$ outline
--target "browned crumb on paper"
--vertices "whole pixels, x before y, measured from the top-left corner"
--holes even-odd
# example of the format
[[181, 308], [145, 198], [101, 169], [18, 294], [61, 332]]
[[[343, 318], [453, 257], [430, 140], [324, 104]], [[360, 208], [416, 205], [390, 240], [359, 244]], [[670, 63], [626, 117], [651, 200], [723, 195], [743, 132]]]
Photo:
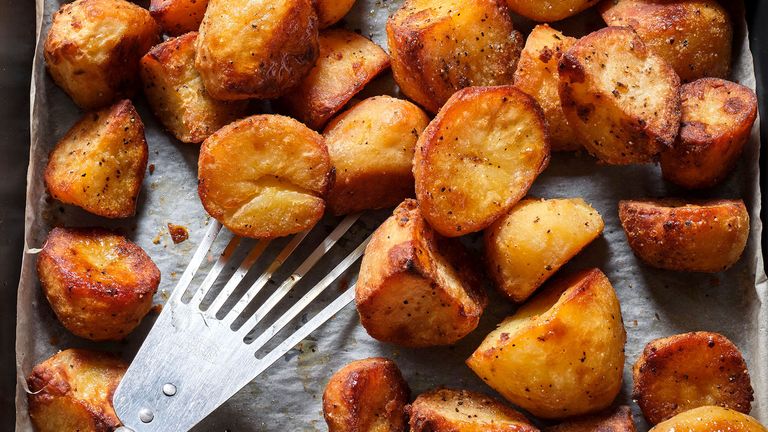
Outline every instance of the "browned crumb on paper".
[[178, 244], [185, 241], [189, 238], [189, 234], [187, 229], [185, 226], [177, 225], [168, 222], [167, 226], [173, 242], [174, 244]]
[[148, 168], [150, 176], [151, 175], [154, 173], [155, 169], [155, 164], [149, 164]]

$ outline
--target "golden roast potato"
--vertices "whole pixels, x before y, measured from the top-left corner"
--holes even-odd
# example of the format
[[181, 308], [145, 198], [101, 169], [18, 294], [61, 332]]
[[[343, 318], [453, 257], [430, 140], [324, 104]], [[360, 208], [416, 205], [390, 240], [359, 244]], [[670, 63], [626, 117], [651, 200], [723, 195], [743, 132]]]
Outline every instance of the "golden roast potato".
[[766, 432], [766, 428], [751, 416], [730, 409], [714, 406], [704, 406], [681, 413], [670, 419], [656, 425], [648, 432], [725, 432]]
[[576, 14], [596, 4], [601, 0], [506, 0], [511, 10], [516, 13], [535, 21], [544, 22], [558, 21]]
[[314, 0], [314, 5], [319, 21], [319, 27], [322, 29], [329, 27], [342, 19], [351, 9], [355, 5], [355, 0]]
[[164, 32], [172, 36], [178, 36], [188, 32], [197, 31], [203, 18], [208, 4], [208, 0], [151, 0], [149, 10], [151, 15], [162, 28]]
[[491, 332], [467, 361], [470, 368], [490, 386], [512, 403], [541, 418], [562, 418], [591, 413], [607, 408], [618, 394], [621, 388], [626, 336], [618, 298], [606, 276], [599, 269], [590, 269], [557, 280], [520, 307], [515, 314], [504, 320], [497, 329]]
[[632, 414], [631, 410], [628, 406], [622, 405], [613, 410], [609, 410], [599, 413], [577, 417], [544, 429], [545, 432], [636, 432], [636, 428], [632, 418]]

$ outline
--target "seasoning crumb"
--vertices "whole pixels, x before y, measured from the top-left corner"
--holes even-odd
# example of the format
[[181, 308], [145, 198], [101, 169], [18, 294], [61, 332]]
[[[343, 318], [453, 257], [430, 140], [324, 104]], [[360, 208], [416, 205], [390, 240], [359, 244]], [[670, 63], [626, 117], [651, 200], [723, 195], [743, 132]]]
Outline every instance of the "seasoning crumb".
[[155, 164], [150, 164], [148, 167], [149, 173], [151, 176], [154, 172], [155, 170]]
[[161, 237], [162, 233], [160, 232], [154, 237], [152, 241], [154, 245], [160, 244]]
[[187, 229], [185, 226], [177, 225], [171, 223], [167, 223], [168, 230], [171, 236], [171, 238], [174, 244], [178, 244], [184, 242], [189, 238], [189, 234]]

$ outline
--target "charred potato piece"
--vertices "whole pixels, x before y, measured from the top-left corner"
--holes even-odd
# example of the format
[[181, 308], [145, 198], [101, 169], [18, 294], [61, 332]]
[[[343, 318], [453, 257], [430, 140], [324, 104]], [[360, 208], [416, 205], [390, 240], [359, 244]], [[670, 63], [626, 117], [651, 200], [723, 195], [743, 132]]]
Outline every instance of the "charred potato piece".
[[355, 5], [355, 0], [314, 0], [314, 5], [319, 21], [319, 26], [321, 29], [326, 28], [340, 21], [351, 9]]
[[538, 432], [537, 428], [532, 425], [524, 415], [491, 397], [467, 390], [437, 389], [419, 395], [413, 403], [408, 408], [410, 416], [410, 431], [415, 432]]
[[256, 0], [243, 3], [235, 0], [210, 0], [200, 28], [196, 49], [195, 65], [209, 94], [215, 99], [232, 100], [255, 98], [266, 99], [278, 97], [299, 83], [309, 72], [318, 56], [318, 22], [311, 0]]
[[277, 115], [256, 115], [229, 124], [206, 139], [201, 147], [198, 172], [199, 183], [198, 192], [203, 205], [207, 212], [237, 235], [256, 238], [270, 238], [283, 236], [309, 229], [322, 217], [325, 207], [324, 197], [333, 181], [333, 172], [327, 148], [322, 137], [294, 119]]
[[744, 146], [748, 140], [757, 114], [757, 98], [751, 89], [735, 83], [715, 78], [704, 78], [681, 87], [681, 129], [675, 144], [661, 153], [661, 165], [664, 178], [686, 188], [699, 188], [712, 186], [723, 180], [735, 166]]
[[514, 86], [534, 97], [543, 109], [549, 128], [552, 150], [557, 151], [578, 150], [581, 146], [579, 142], [573, 138], [573, 133], [565, 117], [558, 92], [559, 82], [558, 64], [564, 52], [576, 42], [576, 38], [568, 37], [545, 24], [536, 26], [529, 35], [520, 57], [514, 76]]
[[469, 2], [458, 0], [406, 0], [398, 11], [388, 19], [386, 28], [394, 77], [402, 92], [432, 113], [436, 113], [455, 91], [472, 86], [492, 86], [513, 83], [513, 75], [523, 44], [523, 36], [514, 29], [508, 9], [503, 0], [481, 0]]
[[728, 200], [688, 202], [675, 199], [664, 200], [623, 201], [619, 202], [619, 218], [633, 252], [643, 261], [650, 266], [670, 270], [713, 273], [725, 270], [738, 261], [745, 247], [749, 234], [749, 215], [742, 200]]
[[158, 40], [160, 29], [147, 10], [125, 0], [78, 0], [65, 4], [54, 14], [44, 47], [45, 62], [54, 81], [83, 109], [94, 109], [101, 108], [119, 99], [131, 96], [138, 86], [139, 60]]
[[210, 97], [206, 91], [199, 74], [194, 68], [195, 44], [197, 33], [191, 32], [179, 37], [171, 39], [152, 48], [141, 60], [141, 73], [145, 94], [153, 110], [164, 126], [168, 130], [180, 141], [188, 143], [200, 143], [214, 132], [244, 114], [248, 101], [219, 101]]
[[404, 406], [408, 403], [410, 391], [396, 364], [387, 358], [369, 358], [350, 363], [335, 373], [331, 378], [325, 389], [323, 396], [323, 413], [330, 432], [355, 432], [372, 431], [405, 432], [407, 424]]
[[648, 49], [633, 30], [622, 27], [608, 27], [590, 34], [582, 38], [566, 51], [559, 63], [559, 93], [566, 118], [576, 137], [589, 152], [605, 162], [612, 164], [646, 163], [654, 160], [663, 147], [671, 146], [677, 134], [680, 118], [679, 78], [668, 63]]
[[633, 28], [645, 43], [647, 47], [669, 63], [685, 83], [704, 77], [713, 77], [726, 78], [730, 75], [733, 29], [728, 12], [715, 0], [613, 0], [603, 2], [601, 6], [602, 17], [609, 26], [628, 26]]
[[389, 66], [389, 58], [385, 51], [370, 40], [351, 31], [343, 29], [333, 29], [322, 32], [319, 37], [320, 54], [313, 68], [297, 87], [293, 88], [279, 101], [292, 115], [312, 128], [316, 129], [321, 127], [370, 81]]
[[162, 28], [164, 32], [172, 36], [178, 36], [190, 32], [198, 30], [205, 13], [208, 4], [208, 0], [151, 0], [149, 9], [152, 16]]
[[659, 423], [687, 410], [703, 406], [714, 405], [732, 409], [746, 414], [750, 412], [753, 392], [746, 363], [737, 347], [729, 340], [720, 334], [708, 332], [692, 332], [655, 340], [650, 342], [636, 362], [633, 369], [633, 397], [637, 402], [647, 420], [652, 424]]
[[444, 236], [455, 237], [484, 229], [505, 213], [525, 195], [535, 179], [548, 165], [550, 154], [547, 126], [541, 109], [533, 98], [511, 86], [474, 87], [461, 90], [451, 97], [418, 140], [414, 162], [414, 172], [417, 197], [424, 216], [435, 230]]
[[92, 432], [112, 432], [121, 425], [112, 405], [112, 397], [127, 368], [127, 364], [111, 354], [78, 349], [68, 349], [58, 353], [34, 367], [27, 381], [30, 392], [27, 397], [29, 405], [29, 414], [37, 432], [58, 432], [69, 431]]
[[143, 122], [129, 100], [124, 100], [108, 108], [95, 112], [87, 113], [68, 131], [51, 152], [44, 176], [46, 186], [50, 194], [59, 201], [78, 206], [94, 214], [110, 218], [125, 218], [135, 214], [138, 197], [145, 174], [148, 157], [148, 147], [145, 139]]
[[490, 333], [467, 361], [469, 367], [510, 402], [541, 418], [561, 418], [596, 412], [606, 408], [611, 404], [621, 389], [626, 334], [616, 293], [605, 275], [599, 269], [590, 269], [556, 280], [500, 324], [498, 329]]
[[363, 257], [356, 289], [356, 303], [361, 322], [369, 334], [378, 340], [408, 347], [422, 347], [453, 344], [476, 328], [487, 301], [486, 295], [470, 258], [459, 243], [440, 237], [433, 232], [424, 219], [415, 200], [405, 200], [394, 212], [374, 233]]
[[588, 8], [597, 4], [600, 0], [506, 0], [511, 10], [516, 13], [535, 21], [542, 22], [549, 22], [558, 21], [574, 15]]
[[422, 110], [410, 102], [386, 96], [377, 96], [363, 101], [334, 119], [324, 133], [332, 163], [336, 170], [336, 181], [328, 196], [328, 207], [335, 214], [340, 215], [368, 209], [395, 207], [405, 199], [414, 195], [414, 181], [412, 171], [414, 152], [417, 139], [429, 123], [429, 119]]
[[672, 418], [653, 427], [649, 432], [717, 432], [721, 431], [736, 432], [765, 432], [768, 430], [755, 419], [748, 415], [730, 409], [714, 406], [704, 406], [681, 413]]
[[499, 219], [485, 231], [485, 242], [486, 260], [490, 274], [500, 291], [515, 302], [523, 302], [542, 284], [563, 265], [601, 234], [605, 225], [598, 212], [583, 200], [579, 198], [546, 200], [534, 199], [525, 199], [513, 207], [509, 213]]
[[543, 429], [546, 432], [636, 432], [636, 428], [632, 418], [632, 414], [631, 409], [627, 406], [619, 406], [617, 409], [591, 415], [583, 416], [571, 419], [557, 425]]

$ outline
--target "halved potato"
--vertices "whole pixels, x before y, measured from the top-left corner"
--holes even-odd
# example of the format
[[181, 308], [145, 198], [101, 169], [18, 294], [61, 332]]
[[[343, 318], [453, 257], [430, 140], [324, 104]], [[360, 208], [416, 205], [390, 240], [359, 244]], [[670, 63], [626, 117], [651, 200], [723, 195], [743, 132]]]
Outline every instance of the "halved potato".
[[486, 261], [490, 275], [502, 293], [515, 302], [522, 302], [562, 266], [603, 232], [604, 223], [599, 213], [581, 198], [568, 199], [524, 199], [514, 206], [509, 213], [499, 219], [485, 231], [485, 245]]
[[553, 426], [544, 429], [545, 432], [635, 432], [636, 428], [632, 418], [632, 414], [631, 410], [628, 406], [622, 405], [613, 410], [609, 410], [604, 412], [574, 418]]
[[127, 364], [115, 356], [107, 353], [77, 349], [68, 349], [58, 353], [34, 367], [27, 381], [30, 392], [27, 396], [29, 405], [29, 414], [37, 432], [60, 432], [69, 431], [92, 432], [111, 432], [121, 425], [112, 405], [112, 396], [127, 368]]
[[110, 107], [97, 112], [86, 113], [59, 141], [50, 153], [44, 176], [46, 186], [50, 194], [57, 200], [80, 207], [94, 214], [110, 218], [123, 218], [135, 215], [138, 197], [145, 174], [148, 158], [148, 148], [145, 138], [143, 124], [131, 101], [123, 100]]
[[722, 431], [733, 432], [765, 432], [768, 430], [754, 418], [748, 415], [730, 409], [714, 406], [704, 406], [681, 413], [672, 418], [653, 427], [649, 432], [718, 432]]
[[744, 146], [748, 140], [757, 115], [757, 99], [755, 93], [747, 87], [731, 82], [715, 78], [705, 78], [682, 86], [681, 91], [682, 109], [680, 133], [674, 145], [661, 153], [661, 165], [664, 178], [684, 187], [691, 188], [710, 187], [720, 182], [730, 173], [737, 162]]
[[630, 246], [635, 254], [648, 265], [658, 268], [681, 271], [706, 272], [717, 272], [725, 270], [738, 261], [745, 247], [749, 234], [749, 215], [742, 200], [693, 201], [689, 202], [677, 199], [662, 199], [664, 200], [619, 201], [619, 217]]
[[467, 361], [468, 366], [489, 385], [514, 404], [541, 418], [561, 418], [596, 412], [609, 406], [618, 394], [621, 388], [626, 336], [618, 298], [606, 276], [599, 269], [590, 269], [557, 280], [502, 322], [497, 330], [492, 331]]
[[535, 179], [548, 165], [550, 155], [548, 131], [542, 110], [533, 98], [512, 86], [472, 87], [458, 91], [443, 107], [418, 140], [414, 162], [416, 193], [423, 214], [433, 228], [443, 235], [451, 237], [459, 236], [484, 229], [505, 213], [526, 194]]
[[576, 14], [588, 8], [597, 4], [600, 0], [506, 0], [510, 8], [514, 12], [535, 21], [544, 22], [558, 21]]
[[545, 24], [536, 26], [529, 35], [520, 57], [514, 76], [514, 85], [521, 90], [535, 98], [542, 108], [549, 127], [552, 151], [561, 151], [578, 150], [581, 146], [580, 142], [573, 137], [573, 133], [563, 112], [558, 90], [559, 84], [558, 64], [563, 54], [567, 50], [576, 42], [575, 38], [569, 37]]
[[194, 68], [195, 44], [197, 33], [191, 32], [184, 35], [164, 42], [152, 48], [141, 60], [141, 73], [145, 94], [153, 110], [164, 126], [180, 141], [190, 143], [200, 143], [212, 133], [243, 115], [247, 106], [247, 101], [219, 101], [212, 98], [206, 91], [199, 74]]
[[709, 332], [692, 332], [654, 340], [647, 344], [642, 354], [635, 363], [633, 370], [633, 397], [640, 407], [646, 419], [652, 424], [659, 423], [687, 410], [703, 406], [714, 405], [729, 408], [746, 414], [750, 413], [753, 391], [746, 363], [737, 347], [729, 340], [720, 334]]
[[443, 388], [429, 391], [418, 396], [414, 402], [407, 408], [410, 416], [410, 431], [415, 432], [538, 432], [537, 428], [531, 424], [524, 415], [500, 402], [484, 394], [465, 390], [456, 390]]
[[231, 123], [216, 132], [204, 141], [200, 151], [198, 173], [199, 182], [198, 191], [203, 205], [207, 212], [237, 235], [256, 238], [280, 237], [309, 229], [322, 217], [325, 207], [324, 197], [333, 181], [333, 171], [325, 142], [321, 136], [294, 119], [277, 115], [256, 115]]
[[334, 24], [343, 18], [351, 9], [355, 5], [355, 0], [314, 0], [314, 4], [319, 20], [319, 26], [321, 29], [326, 28]]
[[715, 0], [613, 0], [603, 2], [600, 8], [603, 19], [610, 26], [628, 26], [634, 29], [650, 50], [654, 52], [669, 63], [685, 83], [704, 77], [728, 78], [730, 73], [733, 30], [728, 12]]
[[320, 128], [374, 77], [389, 67], [389, 57], [385, 51], [367, 38], [345, 29], [333, 29], [322, 32], [319, 37], [320, 54], [314, 66], [307, 76], [295, 87], [289, 91], [280, 99], [280, 103], [289, 111], [291, 115], [314, 129]]
[[523, 44], [523, 37], [514, 27], [509, 11], [503, 0], [478, 0], [470, 2], [459, 0], [408, 0], [389, 18], [386, 28], [394, 78], [403, 93], [432, 113], [436, 113], [455, 91], [466, 87], [503, 85], [512, 83], [515, 69]]
[[149, 9], [152, 16], [162, 28], [164, 32], [172, 36], [178, 36], [188, 32], [197, 31], [204, 16], [208, 4], [208, 0], [151, 0]]
[[147, 10], [126, 0], [77, 0], [65, 4], [54, 14], [44, 47], [46, 65], [53, 79], [81, 108], [90, 109], [101, 108], [119, 99], [132, 96], [138, 86], [139, 60], [158, 40], [160, 29]]
[[672, 145], [677, 134], [680, 118], [679, 78], [668, 63], [648, 49], [632, 29], [623, 27], [608, 27], [590, 34], [578, 40], [563, 56], [559, 64], [559, 92], [564, 113], [576, 137], [589, 152], [605, 162], [615, 164], [647, 163], [654, 160], [663, 147]]
[[363, 257], [356, 287], [356, 303], [361, 323], [372, 337], [381, 341], [412, 347], [421, 347], [453, 344], [476, 328], [483, 310], [487, 303], [487, 298], [471, 259], [460, 244], [435, 234], [425, 221], [415, 200], [405, 200], [394, 212], [374, 233]]
[[409, 399], [410, 391], [397, 366], [393, 361], [385, 358], [369, 358], [349, 363], [332, 376], [325, 389], [323, 396], [323, 411], [329, 432], [353, 432], [372, 431], [405, 432], [407, 424], [405, 407]]
[[369, 209], [392, 207], [414, 195], [413, 160], [416, 142], [430, 120], [421, 109], [407, 101], [387, 96], [378, 96], [367, 99], [341, 114], [329, 124], [324, 133], [332, 163], [336, 170], [336, 181], [327, 198], [329, 210], [338, 215]]

